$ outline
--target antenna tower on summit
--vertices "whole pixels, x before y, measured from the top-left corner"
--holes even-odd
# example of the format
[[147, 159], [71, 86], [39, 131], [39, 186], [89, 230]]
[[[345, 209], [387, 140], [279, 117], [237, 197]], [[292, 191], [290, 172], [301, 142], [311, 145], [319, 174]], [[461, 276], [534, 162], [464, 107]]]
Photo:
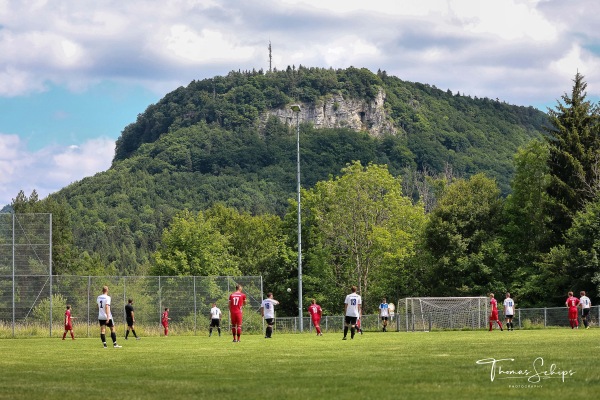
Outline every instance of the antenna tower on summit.
[[269, 41], [269, 47], [268, 45], [269, 55], [269, 72], [272, 72], [272, 52], [271, 41]]

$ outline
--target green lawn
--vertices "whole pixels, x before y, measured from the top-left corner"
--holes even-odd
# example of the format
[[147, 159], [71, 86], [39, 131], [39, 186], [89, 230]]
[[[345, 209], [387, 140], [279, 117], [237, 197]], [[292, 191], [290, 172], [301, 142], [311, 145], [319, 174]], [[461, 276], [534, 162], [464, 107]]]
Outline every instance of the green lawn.
[[[193, 336], [146, 337], [139, 341], [119, 339], [122, 349], [103, 349], [99, 338], [83, 338], [75, 340], [45, 339], [0, 339], [0, 399], [90, 399], [105, 398], [132, 399], [173, 398], [256, 399], [332, 399], [336, 398], [371, 399], [538, 399], [595, 398], [600, 391], [600, 330], [545, 329], [513, 332], [485, 331], [416, 333], [368, 332], [352, 340], [342, 341], [341, 334], [326, 334], [320, 338], [312, 335], [276, 334], [269, 340], [257, 335], [244, 335], [240, 343], [232, 343], [230, 335], [219, 337]], [[477, 365], [476, 361], [490, 358], [515, 360], [497, 362], [495, 378], [491, 379], [491, 364]], [[552, 378], [537, 380], [544, 373], [553, 373]], [[571, 372], [562, 380], [561, 371]]]

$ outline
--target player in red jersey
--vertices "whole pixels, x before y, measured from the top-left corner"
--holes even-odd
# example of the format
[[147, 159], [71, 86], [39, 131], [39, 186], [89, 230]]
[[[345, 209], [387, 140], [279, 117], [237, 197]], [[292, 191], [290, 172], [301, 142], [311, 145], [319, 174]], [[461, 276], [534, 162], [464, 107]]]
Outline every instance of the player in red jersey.
[[161, 323], [164, 329], [164, 335], [167, 336], [168, 336], [168, 327], [169, 323], [168, 321], [172, 319], [170, 318], [169, 317], [169, 308], [165, 308], [164, 312], [162, 314], [161, 319]]
[[229, 308], [231, 324], [231, 329], [233, 336], [233, 342], [240, 342], [240, 338], [242, 330], [242, 309], [246, 302], [246, 295], [242, 292], [243, 286], [237, 283], [236, 287], [236, 291], [230, 295], [229, 300]]
[[498, 325], [501, 331], [503, 331], [503, 328], [498, 316], [497, 300], [494, 298], [494, 294], [490, 292], [490, 303], [491, 313], [489, 321], [489, 331], [492, 331], [493, 327], [493, 322], [495, 321]]
[[320, 326], [320, 320], [322, 316], [322, 310], [321, 306], [316, 303], [316, 299], [312, 299], [311, 301], [311, 305], [308, 307], [308, 311], [311, 317], [312, 321], [317, 333], [317, 336], [322, 336], [322, 334]]
[[571, 290], [568, 294], [568, 298], [565, 303], [568, 308], [568, 316], [571, 328], [574, 329], [578, 329], [578, 306], [580, 302], [578, 298], [574, 297]]
[[71, 307], [72, 306], [68, 305], [66, 307], [64, 325], [65, 330], [63, 336], [62, 340], [65, 340], [68, 331], [70, 334], [72, 338], [72, 340], [75, 340], [73, 331], [72, 322], [72, 318], [75, 318], [71, 316]]

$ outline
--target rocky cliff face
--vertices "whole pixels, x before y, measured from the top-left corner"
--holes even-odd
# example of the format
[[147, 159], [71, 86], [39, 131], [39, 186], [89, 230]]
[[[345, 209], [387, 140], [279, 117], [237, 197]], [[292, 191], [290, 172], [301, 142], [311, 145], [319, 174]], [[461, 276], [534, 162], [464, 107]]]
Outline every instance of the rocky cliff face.
[[[385, 93], [381, 88], [375, 99], [370, 102], [354, 99], [346, 99], [340, 94], [329, 96], [323, 103], [312, 105], [299, 103], [301, 110], [298, 116], [300, 123], [309, 122], [316, 128], [347, 128], [359, 131], [367, 131], [370, 135], [378, 137], [387, 133], [395, 135], [399, 132], [389, 120], [384, 107]], [[288, 108], [267, 111], [261, 118], [263, 127], [269, 117], [273, 115], [277, 117], [283, 122], [291, 125], [296, 123], [296, 115]]]

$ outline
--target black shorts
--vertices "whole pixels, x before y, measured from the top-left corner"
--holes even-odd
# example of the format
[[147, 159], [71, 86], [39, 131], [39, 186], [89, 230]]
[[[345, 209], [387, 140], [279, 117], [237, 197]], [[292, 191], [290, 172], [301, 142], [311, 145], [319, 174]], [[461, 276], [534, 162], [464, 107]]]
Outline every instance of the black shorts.
[[512, 319], [513, 317], [514, 316], [510, 314], [506, 314], [505, 317], [507, 319]]
[[382, 319], [380, 320], [384, 321], [388, 321], [388, 317], [386, 316], [384, 316], [380, 318]]
[[582, 315], [583, 317], [587, 317], [589, 315], [590, 309], [591, 308], [583, 308], [582, 311]]
[[348, 325], [356, 325], [356, 320], [357, 322], [358, 317], [346, 316], [345, 317], [345, 324]]
[[210, 327], [220, 327], [220, 319], [216, 318], [217, 319], [212, 318], [214, 319], [211, 319]]
[[274, 318], [265, 318], [265, 323], [266, 321], [267, 325], [271, 325], [269, 326], [273, 325], [274, 321]]
[[106, 326], [110, 328], [114, 327], [113, 320], [111, 319], [109, 320], [98, 320], [101, 327], [104, 326]]
[[133, 319], [127, 318], [126, 317], [126, 322], [128, 327], [133, 327], [134, 323]]

